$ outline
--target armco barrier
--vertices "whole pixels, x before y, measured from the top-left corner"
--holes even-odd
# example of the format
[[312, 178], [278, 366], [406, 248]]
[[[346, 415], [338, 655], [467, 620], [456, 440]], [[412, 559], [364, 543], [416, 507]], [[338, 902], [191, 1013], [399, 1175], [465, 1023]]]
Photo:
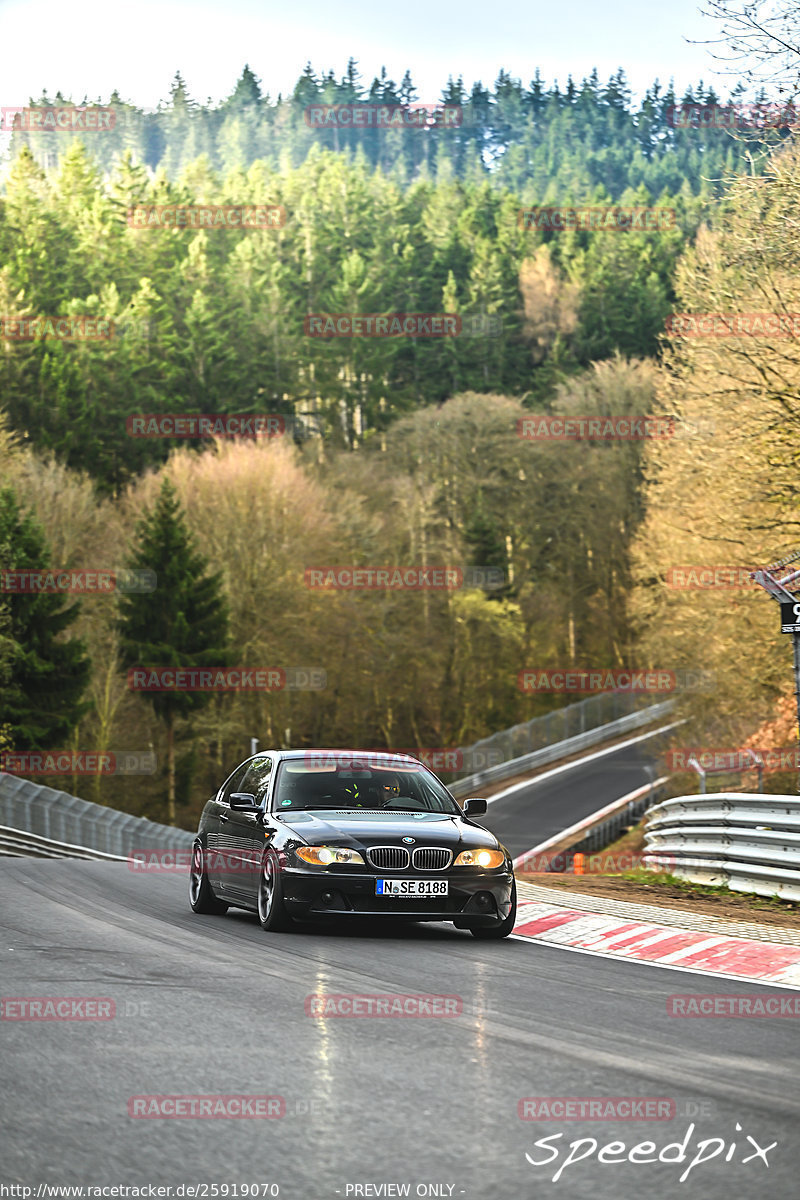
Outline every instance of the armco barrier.
[[[78, 798], [61, 791], [5, 773], [0, 773], [0, 825], [8, 830], [25, 831], [56, 845], [81, 848], [123, 858], [135, 849], [181, 849], [191, 847], [193, 834]], [[510, 753], [526, 741], [571, 727], [584, 728], [577, 735], [547, 744], [524, 755], [503, 761], [448, 785], [457, 798], [469, 796], [474, 788], [531, 770], [657, 720], [671, 711], [675, 701], [670, 700], [635, 710], [604, 724], [595, 724], [603, 714], [636, 706], [638, 698], [627, 694], [604, 694], [565, 708], [493, 736], [464, 751], [469, 754], [493, 745], [495, 754], [503, 742]]]
[[726, 886], [733, 890], [800, 900], [800, 797], [733, 792], [675, 797], [651, 808], [645, 835], [646, 846], [644, 858], [659, 866], [671, 864], [671, 873], [691, 881]]
[[94, 849], [62, 843], [33, 834], [29, 832], [0, 826], [0, 856], [51, 858], [77, 858], [93, 860], [125, 861], [121, 856], [106, 854]]
[[0, 825], [7, 830], [28, 832], [47, 842], [96, 851], [100, 854], [123, 858], [136, 849], [183, 849], [191, 846], [193, 839], [192, 833], [99, 805], [51, 788], [0, 772]]
[[632, 712], [627, 715], [563, 740], [545, 746], [530, 753], [500, 763], [448, 784], [449, 789], [458, 800], [472, 795], [474, 790], [527, 772], [582, 751], [609, 739], [652, 723], [668, 715], [673, 710], [675, 701], [669, 700]]

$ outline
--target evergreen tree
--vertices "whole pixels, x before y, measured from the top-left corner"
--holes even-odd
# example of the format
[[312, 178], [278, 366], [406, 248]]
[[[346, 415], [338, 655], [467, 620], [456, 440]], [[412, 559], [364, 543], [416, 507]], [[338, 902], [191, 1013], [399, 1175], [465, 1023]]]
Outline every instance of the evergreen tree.
[[[90, 663], [83, 640], [63, 636], [78, 616], [79, 604], [58, 593], [10, 591], [4, 600], [5, 616], [0, 615], [0, 726], [15, 750], [57, 750], [89, 706], [82, 699], [89, 680]], [[0, 546], [4, 571], [51, 570], [65, 565], [51, 562], [43, 531], [31, 515], [22, 512], [12, 489], [6, 486], [0, 493]]]
[[[120, 602], [120, 627], [123, 664], [127, 667], [176, 668], [217, 667], [226, 665], [228, 637], [228, 609], [221, 592], [221, 576], [208, 573], [207, 560], [198, 552], [171, 484], [165, 477], [153, 510], [145, 514], [137, 529], [137, 541], [126, 566], [134, 570], [155, 572], [157, 585], [152, 592], [124, 594]], [[168, 789], [167, 804], [169, 824], [176, 823], [175, 786], [175, 720], [204, 706], [212, 699], [212, 693], [167, 691], [142, 693], [166, 728]]]

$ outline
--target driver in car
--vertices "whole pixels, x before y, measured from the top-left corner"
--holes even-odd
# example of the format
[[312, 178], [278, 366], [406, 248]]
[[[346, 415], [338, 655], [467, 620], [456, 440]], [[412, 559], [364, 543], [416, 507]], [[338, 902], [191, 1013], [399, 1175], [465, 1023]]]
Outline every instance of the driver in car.
[[389, 776], [385, 781], [380, 789], [380, 793], [382, 798], [382, 805], [387, 808], [395, 798], [400, 796], [401, 792], [400, 788], [399, 779], [395, 776]]

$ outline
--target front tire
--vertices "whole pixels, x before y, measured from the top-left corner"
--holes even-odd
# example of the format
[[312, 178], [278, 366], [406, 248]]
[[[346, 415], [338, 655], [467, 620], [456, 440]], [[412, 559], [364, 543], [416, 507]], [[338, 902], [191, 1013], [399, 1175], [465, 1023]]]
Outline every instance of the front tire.
[[203, 841], [199, 838], [193, 843], [192, 852], [192, 858], [190, 870], [189, 895], [191, 908], [195, 913], [207, 915], [222, 915], [227, 911], [228, 905], [215, 897], [205, 869], [205, 847]]
[[517, 904], [516, 883], [512, 882], [511, 906], [508, 916], [491, 926], [481, 927], [473, 927], [470, 931], [475, 938], [482, 939], [499, 939], [507, 936], [512, 932], [516, 920]]
[[283, 932], [291, 927], [292, 921], [286, 912], [283, 897], [282, 879], [276, 854], [271, 850], [267, 850], [263, 855], [259, 880], [257, 906], [259, 919], [262, 927], [267, 932]]

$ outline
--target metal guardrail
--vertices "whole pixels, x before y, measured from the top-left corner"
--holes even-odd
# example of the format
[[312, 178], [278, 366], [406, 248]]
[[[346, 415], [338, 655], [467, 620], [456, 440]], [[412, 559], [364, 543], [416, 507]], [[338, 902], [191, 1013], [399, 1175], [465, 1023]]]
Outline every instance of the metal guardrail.
[[[30, 834], [31, 854], [47, 846], [62, 847], [62, 853], [82, 850], [122, 859], [141, 849], [189, 849], [194, 834], [100, 805], [6, 773], [0, 773], [0, 825], [6, 830]], [[574, 736], [555, 741], [520, 756], [504, 760], [449, 785], [456, 797], [466, 797], [478, 786], [520, 774], [656, 720], [670, 712], [675, 702], [671, 700], [643, 708], [635, 708], [639, 697], [623, 694], [600, 694], [484, 740], [475, 746], [494, 746], [495, 754], [504, 738], [506, 748], [573, 726], [588, 726]], [[614, 720], [595, 725], [600, 717], [621, 707], [635, 710]]]
[[13, 857], [72, 858], [112, 861], [125, 861], [121, 856], [108, 854], [81, 846], [71, 845], [40, 837], [29, 832], [0, 826], [0, 856]]
[[[459, 783], [467, 778], [475, 779], [493, 768], [518, 761], [525, 756], [605, 726], [646, 707], [647, 696], [643, 693], [609, 691], [593, 695], [497, 733], [457, 750], [462, 764], [450, 777]], [[504, 778], [509, 776], [497, 775], [493, 778]]]
[[144, 849], [182, 849], [191, 846], [194, 835], [190, 832], [159, 824], [144, 818], [106, 807], [6, 773], [0, 773], [0, 827], [25, 832], [63, 846], [92, 850], [104, 855], [125, 858], [134, 851]]
[[571, 826], [515, 858], [514, 870], [541, 872], [562, 872], [570, 870], [575, 853], [592, 853], [605, 847], [630, 826], [638, 822], [644, 812], [654, 805], [669, 778], [664, 776], [640, 787], [610, 803]]
[[667, 868], [676, 876], [695, 882], [726, 886], [733, 890], [800, 900], [800, 797], [749, 793], [715, 793], [672, 798], [657, 805], [651, 810], [645, 835], [646, 847], [643, 858], [662, 869]]
[[553, 743], [516, 758], [507, 760], [449, 784], [449, 789], [458, 800], [472, 795], [474, 789], [518, 775], [581, 751], [608, 739], [647, 725], [671, 713], [675, 704], [672, 699], [632, 712], [632, 713], [564, 740]]

